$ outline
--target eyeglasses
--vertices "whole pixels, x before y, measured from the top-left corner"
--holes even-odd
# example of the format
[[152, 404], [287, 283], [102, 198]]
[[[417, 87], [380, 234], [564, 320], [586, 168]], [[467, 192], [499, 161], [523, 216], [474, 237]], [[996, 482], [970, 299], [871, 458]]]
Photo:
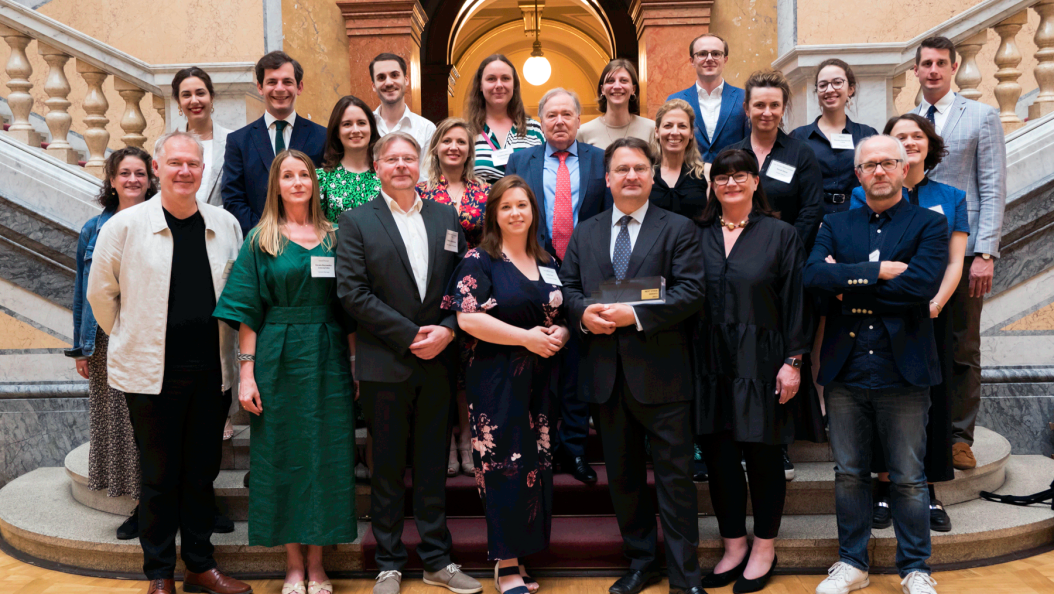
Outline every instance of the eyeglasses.
[[881, 167], [886, 172], [892, 171], [903, 161], [899, 159], [887, 159], [879, 162], [867, 162], [859, 164], [856, 168], [865, 175], [870, 175], [874, 173], [877, 167]]
[[842, 89], [846, 82], [846, 80], [841, 78], [837, 78], [830, 81], [819, 81], [816, 86], [817, 90], [820, 92], [825, 92], [829, 87], [835, 90], [839, 90]]
[[718, 60], [724, 57], [725, 53], [720, 50], [715, 50], [707, 51], [705, 50], [694, 53], [693, 56], [698, 59], [703, 59], [712, 58]]
[[738, 172], [730, 176], [728, 175], [718, 175], [713, 178], [713, 182], [715, 185], [726, 186], [730, 181], [734, 181], [738, 185], [745, 184], [751, 175], [746, 172]]
[[638, 175], [636, 176], [647, 176], [651, 174], [652, 168], [646, 165], [638, 165], [633, 167], [625, 166], [620, 166], [613, 169], [612, 171], [616, 176], [623, 177], [628, 175], [632, 171]]
[[418, 157], [411, 155], [405, 155], [401, 156], [391, 156], [380, 159], [383, 163], [390, 166], [397, 165], [400, 161], [408, 165], [414, 164], [418, 162]]

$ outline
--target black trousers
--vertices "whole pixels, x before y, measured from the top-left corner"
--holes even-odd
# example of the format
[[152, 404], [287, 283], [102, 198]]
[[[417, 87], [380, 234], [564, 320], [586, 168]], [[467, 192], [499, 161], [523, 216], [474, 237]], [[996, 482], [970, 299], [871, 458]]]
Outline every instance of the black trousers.
[[[756, 538], [775, 539], [778, 535], [785, 504], [786, 484], [784, 472], [782, 446], [734, 441], [731, 431], [699, 436], [700, 446], [709, 471], [709, 484], [710, 496], [718, 522], [721, 536], [729, 540], [747, 536], [746, 525], [747, 487], [749, 481], [749, 492], [754, 518], [754, 534]], [[742, 459], [746, 460], [746, 478], [741, 465]]]
[[452, 540], [446, 524], [446, 471], [449, 418], [448, 412], [452, 395], [452, 376], [439, 365], [428, 365], [426, 378], [397, 383], [360, 382], [360, 404], [373, 437], [373, 469], [371, 481], [371, 509], [373, 534], [377, 541], [376, 562], [380, 571], [403, 570], [409, 557], [402, 540], [406, 486], [404, 482], [408, 443], [412, 435], [413, 508], [416, 525], [421, 538], [417, 553], [427, 571], [437, 571], [451, 563]]
[[219, 472], [222, 453], [222, 433], [231, 399], [230, 392], [222, 391], [222, 370], [166, 370], [160, 394], [125, 394], [142, 469], [142, 486], [139, 507], [140, 542], [144, 555], [144, 572], [148, 580], [172, 578], [176, 567], [176, 533], [181, 535], [181, 556], [189, 571], [200, 573], [216, 567], [211, 539], [216, 511], [213, 486]]
[[[611, 496], [624, 544], [623, 548], [633, 570], [644, 571], [656, 569], [657, 527], [656, 512], [662, 521], [670, 588], [686, 589], [700, 585], [701, 574], [698, 562], [698, 512], [695, 486], [692, 480], [693, 448], [690, 401], [653, 405], [640, 403], [628, 392], [620, 360], [612, 394], [605, 403], [590, 405], [595, 424], [600, 434]], [[647, 485], [645, 435], [650, 441], [658, 504], [658, 511]]]
[[953, 442], [963, 442], [972, 446], [974, 441], [974, 429], [981, 402], [981, 392], [980, 323], [984, 298], [969, 296], [969, 271], [975, 257], [969, 256], [964, 259], [962, 275], [953, 297], [947, 305], [947, 312], [952, 329], [953, 351], [953, 372], [951, 378], [942, 378], [948, 387], [953, 430]]
[[559, 411], [560, 420], [559, 431], [551, 431], [550, 436], [555, 434], [557, 438], [553, 448], [554, 453], [561, 448], [570, 456], [579, 457], [585, 456], [585, 447], [589, 431], [589, 405], [578, 398], [578, 369], [580, 361], [580, 339], [573, 332], [565, 347], [559, 356], [558, 390], [559, 398], [558, 406], [553, 408]]

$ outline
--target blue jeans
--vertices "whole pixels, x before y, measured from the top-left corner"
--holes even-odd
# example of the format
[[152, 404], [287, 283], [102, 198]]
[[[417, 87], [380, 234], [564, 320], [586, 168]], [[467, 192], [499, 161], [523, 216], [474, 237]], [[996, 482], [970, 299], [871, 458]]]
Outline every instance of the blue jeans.
[[914, 571], [931, 573], [927, 561], [931, 553], [929, 518], [929, 497], [924, 466], [927, 420], [930, 403], [929, 388], [912, 387], [871, 390], [831, 382], [824, 391], [830, 428], [830, 441], [836, 464], [835, 488], [840, 560], [863, 571], [869, 571], [867, 548], [871, 531], [872, 504], [871, 440], [878, 438], [885, 454], [891, 482], [890, 496], [892, 517], [897, 541], [896, 565], [901, 578]]

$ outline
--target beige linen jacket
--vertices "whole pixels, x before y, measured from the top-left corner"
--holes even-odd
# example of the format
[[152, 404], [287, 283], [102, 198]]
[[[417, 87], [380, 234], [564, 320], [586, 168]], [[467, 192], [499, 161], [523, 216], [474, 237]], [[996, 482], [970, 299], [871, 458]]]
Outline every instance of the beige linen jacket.
[[[173, 239], [162, 209], [161, 198], [159, 194], [150, 200], [115, 214], [103, 228], [97, 241], [88, 282], [87, 297], [99, 326], [110, 336], [107, 368], [110, 386], [128, 393], [160, 394], [164, 374], [165, 348], [173, 243]], [[206, 248], [211, 270], [216, 300], [220, 297], [225, 283], [228, 264], [236, 259], [243, 240], [238, 219], [221, 208], [199, 202], [198, 207], [204, 219]], [[230, 326], [217, 320], [219, 328], [223, 390], [230, 389], [237, 374], [236, 354], [237, 334]]]

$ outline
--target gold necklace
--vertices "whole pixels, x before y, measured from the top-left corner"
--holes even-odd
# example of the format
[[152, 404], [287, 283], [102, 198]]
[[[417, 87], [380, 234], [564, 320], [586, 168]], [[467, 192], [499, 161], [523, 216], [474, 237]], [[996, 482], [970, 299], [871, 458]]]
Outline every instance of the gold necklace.
[[730, 232], [733, 231], [737, 228], [745, 227], [749, 220], [749, 217], [738, 223], [726, 222], [723, 216], [720, 216], [719, 220], [721, 225], [728, 228]]
[[609, 144], [614, 143], [615, 139], [612, 138], [611, 133], [611, 129], [623, 129], [625, 130], [623, 134], [619, 139], [623, 139], [627, 137], [629, 133], [629, 127], [633, 124], [632, 116], [630, 122], [624, 126], [620, 127], [613, 126], [609, 126], [606, 121], [606, 115], [601, 117], [602, 124], [604, 125], [605, 130], [605, 134], [609, 140]]

